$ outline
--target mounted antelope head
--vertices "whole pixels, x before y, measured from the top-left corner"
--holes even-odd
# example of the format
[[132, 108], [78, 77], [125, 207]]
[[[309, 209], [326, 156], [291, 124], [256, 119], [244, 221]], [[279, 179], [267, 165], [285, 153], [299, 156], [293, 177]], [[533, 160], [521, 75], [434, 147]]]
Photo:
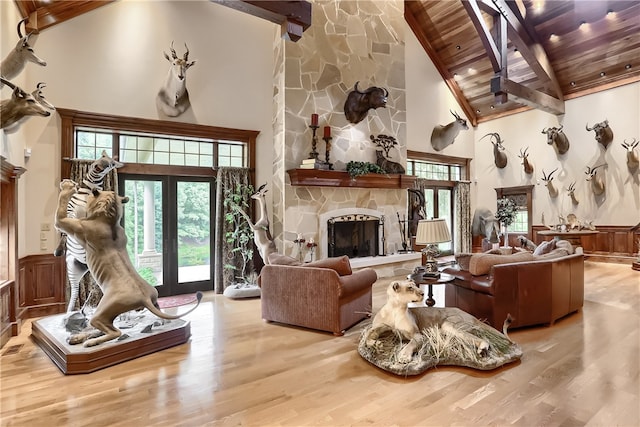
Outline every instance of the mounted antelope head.
[[557, 153], [561, 155], [566, 153], [569, 149], [570, 145], [568, 140], [566, 136], [562, 130], [564, 126], [560, 126], [559, 128], [554, 127], [548, 128], [543, 128], [542, 133], [547, 135], [547, 145], [553, 145]]
[[638, 152], [635, 151], [635, 148], [638, 146], [639, 142], [634, 138], [631, 143], [627, 143], [626, 139], [621, 144], [627, 151], [627, 165], [629, 169], [633, 171], [633, 170], [637, 169], [640, 164], [639, 159]]
[[26, 92], [17, 86], [1, 77], [0, 82], [8, 86], [13, 89], [12, 97], [6, 100], [2, 100], [0, 104], [0, 128], [9, 131], [16, 129], [20, 124], [30, 116], [39, 116], [46, 117], [51, 114], [48, 110], [49, 106], [53, 107], [47, 101], [47, 106], [40, 103], [34, 94], [38, 95], [41, 91], [42, 83], [38, 83], [38, 89], [31, 94]]
[[189, 108], [190, 104], [188, 92], [186, 88], [186, 71], [197, 62], [195, 61], [188, 62], [189, 50], [185, 42], [186, 53], [179, 59], [173, 47], [173, 40], [170, 47], [171, 54], [171, 58], [165, 51], [164, 55], [171, 65], [168, 71], [164, 85], [159, 91], [156, 99], [156, 103], [159, 109], [163, 111], [168, 116], [174, 117], [183, 113]]
[[601, 177], [597, 175], [597, 169], [607, 164], [602, 164], [592, 168], [587, 165], [587, 171], [584, 173], [588, 176], [585, 181], [590, 181], [592, 190], [595, 196], [599, 196], [605, 192], [605, 186], [604, 182]]
[[450, 110], [450, 113], [454, 116], [455, 120], [447, 125], [436, 125], [432, 131], [431, 138], [431, 142], [432, 146], [436, 151], [440, 151], [453, 143], [455, 139], [461, 130], [468, 130], [469, 128], [466, 120], [462, 118], [455, 112]]
[[593, 130], [595, 133], [595, 137], [596, 141], [602, 145], [606, 149], [613, 138], [613, 130], [609, 127], [608, 120], [604, 121], [596, 124], [591, 128], [588, 127], [588, 122], [586, 125], [586, 130], [589, 131]]
[[32, 34], [31, 32], [23, 36], [20, 27], [24, 22], [26, 28], [26, 22], [29, 18], [24, 18], [17, 24], [17, 31], [19, 39], [15, 47], [5, 58], [0, 65], [0, 76], [4, 77], [5, 79], [10, 80], [21, 72], [27, 62], [32, 62], [45, 67], [47, 63], [36, 55], [32, 47], [28, 43], [29, 39]]
[[553, 185], [552, 180], [553, 182], [553, 174], [559, 169], [557, 168], [556, 168], [547, 175], [546, 174], [543, 168], [543, 171], [542, 169], [543, 176], [542, 180], [544, 181], [549, 193], [550, 198], [555, 198], [559, 195], [557, 188]]
[[567, 189], [567, 192], [569, 196], [571, 199], [573, 205], [578, 205], [579, 203], [579, 199], [578, 201], [575, 195], [575, 186], [576, 182], [574, 181], [575, 182], [571, 183]]
[[504, 153], [505, 148], [502, 144], [503, 141], [498, 133], [489, 133], [479, 139], [482, 139], [490, 135], [490, 141], [493, 145], [494, 162], [496, 166], [501, 169], [507, 166], [507, 158], [506, 153]]
[[522, 147], [520, 150], [520, 154], [517, 156], [523, 159], [522, 163], [524, 170], [525, 173], [529, 175], [533, 173], [534, 169], [533, 165], [529, 162], [528, 157], [529, 156], [528, 151], [528, 147], [526, 147], [523, 152]]

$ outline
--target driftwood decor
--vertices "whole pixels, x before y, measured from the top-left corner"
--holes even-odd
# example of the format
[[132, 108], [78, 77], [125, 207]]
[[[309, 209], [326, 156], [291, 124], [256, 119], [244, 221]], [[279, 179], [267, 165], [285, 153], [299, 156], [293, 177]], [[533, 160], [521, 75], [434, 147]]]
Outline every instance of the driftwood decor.
[[9, 80], [18, 75], [23, 69], [27, 62], [31, 62], [43, 66], [47, 66], [46, 62], [37, 56], [33, 48], [29, 43], [29, 39], [33, 33], [31, 32], [23, 36], [20, 27], [24, 24], [26, 25], [27, 18], [20, 20], [17, 26], [17, 31], [19, 39], [15, 46], [2, 61], [0, 65], [0, 76], [8, 80]]
[[586, 131], [595, 131], [595, 138], [597, 142], [603, 146], [606, 150], [613, 138], [613, 132], [609, 125], [608, 120], [597, 123], [591, 128], [586, 123]]
[[358, 82], [356, 82], [353, 90], [348, 95], [344, 105], [344, 110], [346, 118], [350, 123], [357, 124], [365, 118], [369, 109], [376, 109], [380, 107], [384, 108], [386, 105], [389, 93], [387, 89], [373, 86], [368, 88], [363, 92], [358, 89]]
[[188, 47], [185, 42], [186, 51], [181, 59], [178, 57], [173, 47], [173, 40], [170, 47], [171, 57], [164, 52], [164, 56], [171, 64], [164, 84], [159, 91], [156, 98], [156, 105], [166, 115], [172, 117], [178, 116], [185, 112], [190, 106], [189, 95], [186, 86], [186, 73], [188, 69], [196, 63], [196, 61], [188, 61], [189, 51]]
[[569, 150], [570, 146], [568, 139], [562, 130], [563, 126], [558, 127], [543, 128], [542, 133], [547, 135], [547, 144], [552, 145], [559, 155], [565, 154]]
[[456, 112], [450, 110], [450, 113], [454, 116], [455, 120], [447, 125], [436, 125], [432, 131], [431, 138], [431, 144], [435, 151], [440, 151], [452, 144], [461, 130], [468, 130], [467, 121], [459, 116]]

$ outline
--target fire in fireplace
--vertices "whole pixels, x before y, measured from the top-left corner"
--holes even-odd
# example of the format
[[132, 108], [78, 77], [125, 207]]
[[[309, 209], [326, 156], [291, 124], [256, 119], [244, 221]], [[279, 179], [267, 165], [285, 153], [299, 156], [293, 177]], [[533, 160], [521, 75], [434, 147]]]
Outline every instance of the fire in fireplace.
[[384, 255], [384, 217], [379, 217], [362, 214], [350, 214], [331, 218], [327, 221], [328, 243], [328, 256], [331, 257], [346, 255], [352, 258], [375, 256], [380, 255]]

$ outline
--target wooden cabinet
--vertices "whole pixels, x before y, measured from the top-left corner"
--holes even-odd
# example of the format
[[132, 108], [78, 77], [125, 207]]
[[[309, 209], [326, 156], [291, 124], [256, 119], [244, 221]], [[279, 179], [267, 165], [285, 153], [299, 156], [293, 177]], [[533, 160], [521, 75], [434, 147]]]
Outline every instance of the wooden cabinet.
[[49, 253], [40, 255], [31, 255], [20, 259], [19, 266], [19, 275], [18, 316], [22, 319], [61, 313], [66, 310], [64, 257], [55, 257]]

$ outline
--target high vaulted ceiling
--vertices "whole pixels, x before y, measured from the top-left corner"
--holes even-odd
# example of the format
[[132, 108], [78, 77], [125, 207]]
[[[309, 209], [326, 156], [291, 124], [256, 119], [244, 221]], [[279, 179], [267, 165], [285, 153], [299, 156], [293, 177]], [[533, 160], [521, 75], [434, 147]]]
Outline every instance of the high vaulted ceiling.
[[[630, 83], [640, 81], [640, 1], [565, 0], [405, 0], [405, 19], [455, 97], [464, 113], [473, 125], [532, 108], [539, 108], [557, 115], [564, 114], [564, 100]], [[295, 42], [310, 23], [311, 7], [308, 1], [249, 1], [211, 0], [283, 25], [284, 32]], [[22, 16], [29, 17], [27, 29], [38, 31], [113, 1], [14, 0]]]

